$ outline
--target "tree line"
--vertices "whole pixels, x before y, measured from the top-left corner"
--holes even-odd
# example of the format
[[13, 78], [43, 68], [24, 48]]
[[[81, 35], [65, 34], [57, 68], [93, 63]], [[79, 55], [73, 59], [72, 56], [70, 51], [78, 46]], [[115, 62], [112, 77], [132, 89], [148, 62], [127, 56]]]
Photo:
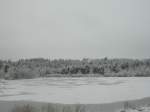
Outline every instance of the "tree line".
[[33, 59], [21, 59], [17, 61], [4, 60], [0, 60], [0, 78], [9, 79], [19, 79], [26, 78], [45, 77], [54, 77], [52, 76], [59, 77], [78, 77], [95, 76], [100, 77], [98, 76], [111, 77], [119, 77], [146, 76], [150, 76], [150, 59], [145, 59], [141, 60], [135, 59], [110, 59], [106, 58], [100, 59], [89, 59], [75, 60], [67, 59], [69, 60], [62, 59], [58, 59], [52, 60], [40, 58], [37, 58]]

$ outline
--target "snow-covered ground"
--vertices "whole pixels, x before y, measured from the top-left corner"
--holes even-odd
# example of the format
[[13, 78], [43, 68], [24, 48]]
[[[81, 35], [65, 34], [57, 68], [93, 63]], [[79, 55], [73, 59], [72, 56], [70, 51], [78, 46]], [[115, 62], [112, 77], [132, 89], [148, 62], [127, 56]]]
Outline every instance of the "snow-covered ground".
[[143, 107], [139, 107], [134, 109], [129, 108], [129, 109], [117, 111], [120, 112], [150, 112], [150, 107], [148, 106], [141, 106]]
[[92, 77], [88, 78], [41, 78], [35, 79], [13, 80], [4, 80], [0, 81], [0, 101], [4, 101], [4, 100], [8, 101], [21, 100], [46, 102], [57, 103], [71, 104], [74, 103], [82, 103], [86, 104], [91, 103], [89, 104], [96, 103], [105, 103], [121, 101], [138, 99], [146, 97], [150, 97], [150, 78], [148, 77], [133, 77], [119, 77], [121, 78], [116, 77], [90, 78]]

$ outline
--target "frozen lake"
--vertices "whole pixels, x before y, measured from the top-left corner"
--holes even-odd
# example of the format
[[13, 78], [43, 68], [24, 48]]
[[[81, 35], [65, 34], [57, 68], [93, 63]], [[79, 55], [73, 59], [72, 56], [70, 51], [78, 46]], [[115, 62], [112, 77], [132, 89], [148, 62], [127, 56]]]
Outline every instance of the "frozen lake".
[[89, 77], [91, 78], [41, 78], [35, 79], [13, 80], [4, 80], [0, 81], [0, 100], [2, 101], [6, 100], [7, 101], [21, 100], [46, 102], [70, 104], [75, 103], [93, 104], [98, 103], [107, 103], [112, 102], [129, 100], [138, 99], [146, 97], [150, 97], [150, 78], [148, 77], [141, 77], [137, 78], [129, 77], [119, 77], [121, 78], [115, 77], [93, 78]]

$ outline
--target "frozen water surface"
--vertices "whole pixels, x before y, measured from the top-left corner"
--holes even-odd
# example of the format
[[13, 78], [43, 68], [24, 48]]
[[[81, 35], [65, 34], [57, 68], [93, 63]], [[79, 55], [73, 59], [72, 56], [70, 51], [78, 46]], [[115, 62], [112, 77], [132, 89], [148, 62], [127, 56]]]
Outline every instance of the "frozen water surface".
[[106, 103], [120, 101], [138, 99], [146, 97], [150, 97], [150, 78], [148, 77], [117, 77], [109, 77], [97, 78], [93, 78], [89, 77], [91, 78], [41, 78], [35, 79], [13, 80], [4, 80], [0, 81], [0, 100], [4, 100], [11, 101], [17, 100], [38, 101], [42, 102], [61, 103], [67, 104], [78, 103], [90, 104], [101, 103]]

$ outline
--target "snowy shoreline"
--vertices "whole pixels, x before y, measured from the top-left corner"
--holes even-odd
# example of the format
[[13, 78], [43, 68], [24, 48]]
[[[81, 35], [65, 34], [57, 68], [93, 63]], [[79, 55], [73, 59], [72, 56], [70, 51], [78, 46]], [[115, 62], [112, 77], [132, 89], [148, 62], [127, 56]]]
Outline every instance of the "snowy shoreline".
[[[59, 108], [63, 106], [70, 106], [71, 108], [75, 108], [76, 105], [84, 106], [84, 107], [86, 111], [87, 112], [100, 112], [98, 111], [105, 112], [119, 112], [124, 109], [124, 104], [127, 102], [134, 107], [138, 108], [141, 107], [141, 108], [143, 107], [150, 106], [150, 97], [145, 98], [125, 101], [123, 101], [110, 103], [96, 104], [70, 104], [54, 103], [39, 102], [33, 101], [20, 101], [22, 100], [18, 101], [0, 101], [0, 111], [5, 112], [11, 112], [14, 107], [19, 106], [29, 105], [35, 108], [40, 110], [41, 108], [46, 107], [49, 105], [56, 107], [60, 107]], [[133, 111], [136, 112], [140, 112], [138, 111]], [[132, 111], [131, 111], [129, 112], [134, 112]], [[144, 111], [143, 111], [141, 112], [146, 112]]]

